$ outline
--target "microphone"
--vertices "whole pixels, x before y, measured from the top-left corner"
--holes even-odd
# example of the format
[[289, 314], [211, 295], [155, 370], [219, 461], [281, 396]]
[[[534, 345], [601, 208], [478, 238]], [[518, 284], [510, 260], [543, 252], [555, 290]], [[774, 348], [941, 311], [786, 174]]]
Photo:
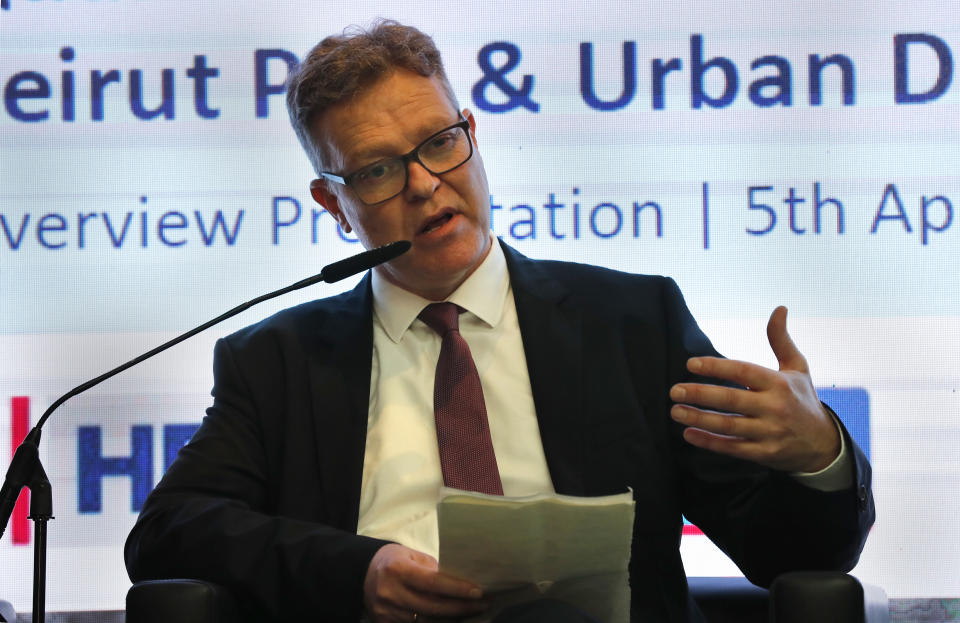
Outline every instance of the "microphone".
[[57, 399], [45, 412], [17, 450], [7, 472], [0, 494], [0, 538], [4, 534], [17, 499], [22, 488], [29, 485], [40, 465], [38, 451], [42, 427], [53, 411], [70, 398], [85, 391], [139, 363], [259, 303], [320, 282], [333, 283], [367, 270], [397, 257], [408, 251], [413, 244], [409, 241], [401, 240], [368, 250], [325, 266], [320, 273], [286, 287], [260, 296], [238, 306], [215, 318], [97, 377], [78, 386]]
[[409, 241], [400, 240], [363, 252], [328, 265], [322, 269], [320, 275], [325, 282], [332, 283], [372, 268], [395, 258], [409, 250], [413, 244]]

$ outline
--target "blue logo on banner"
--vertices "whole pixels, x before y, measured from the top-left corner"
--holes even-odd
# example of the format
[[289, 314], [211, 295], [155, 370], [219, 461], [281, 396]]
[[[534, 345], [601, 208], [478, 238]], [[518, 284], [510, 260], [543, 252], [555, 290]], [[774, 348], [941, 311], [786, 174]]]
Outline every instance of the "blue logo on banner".
[[[98, 513], [102, 511], [102, 482], [105, 477], [128, 477], [131, 481], [131, 496], [130, 507], [132, 512], [139, 512], [154, 484], [153, 426], [149, 425], [136, 425], [131, 428], [131, 456], [102, 456], [102, 426], [81, 426], [78, 430], [78, 512], [83, 513]], [[181, 447], [186, 444], [200, 426], [192, 424], [169, 424], [163, 426], [163, 470], [168, 469]]]
[[821, 400], [828, 405], [835, 411], [855, 442], [862, 450], [869, 461], [871, 454], [869, 419], [869, 396], [864, 388], [819, 388], [817, 392]]

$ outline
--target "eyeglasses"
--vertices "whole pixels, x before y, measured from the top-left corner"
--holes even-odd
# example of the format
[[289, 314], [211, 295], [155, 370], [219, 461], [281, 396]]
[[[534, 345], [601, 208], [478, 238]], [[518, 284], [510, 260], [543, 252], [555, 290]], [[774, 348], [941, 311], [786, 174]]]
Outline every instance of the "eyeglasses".
[[471, 158], [473, 151], [472, 142], [469, 135], [469, 122], [461, 117], [461, 121], [435, 133], [404, 155], [378, 161], [343, 176], [328, 172], [320, 173], [324, 178], [349, 187], [354, 191], [361, 201], [368, 205], [380, 203], [399, 195], [407, 187], [410, 162], [417, 162], [433, 175], [439, 175], [450, 171], [462, 165]]

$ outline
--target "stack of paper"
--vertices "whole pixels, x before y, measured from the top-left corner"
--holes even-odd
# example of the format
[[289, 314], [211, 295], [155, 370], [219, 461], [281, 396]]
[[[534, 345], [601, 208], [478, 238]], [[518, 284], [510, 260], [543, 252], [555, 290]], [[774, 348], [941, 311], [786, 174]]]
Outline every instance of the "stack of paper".
[[540, 495], [521, 498], [512, 498], [445, 489], [438, 507], [440, 570], [481, 584], [494, 607], [479, 620], [489, 619], [507, 605], [544, 597], [571, 603], [602, 623], [624, 623], [629, 621], [630, 596], [628, 582], [628, 568], [635, 505], [631, 493], [591, 498], [556, 495]]

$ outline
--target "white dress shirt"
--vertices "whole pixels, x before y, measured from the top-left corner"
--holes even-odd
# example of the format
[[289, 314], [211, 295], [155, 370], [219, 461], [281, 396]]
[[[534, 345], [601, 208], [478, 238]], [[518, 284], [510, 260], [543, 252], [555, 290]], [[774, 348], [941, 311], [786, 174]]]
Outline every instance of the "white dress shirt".
[[[416, 317], [431, 301], [396, 286], [373, 271], [372, 279], [374, 303], [370, 398], [357, 534], [391, 540], [437, 558], [438, 536], [436, 508], [443, 482], [434, 418], [433, 393], [436, 366], [442, 338]], [[467, 310], [460, 315], [460, 332], [470, 347], [481, 381], [494, 449], [504, 491], [508, 497], [554, 492], [542, 445], [513, 295], [502, 249], [495, 239], [484, 261], [447, 300]], [[835, 462], [817, 474], [792, 474], [805, 485], [825, 491], [844, 489], [853, 482], [846, 446]]]
[[[372, 281], [374, 301], [373, 344], [368, 424], [359, 513], [358, 534], [391, 540], [436, 557], [438, 550], [436, 507], [443, 482], [434, 420], [433, 393], [435, 373], [442, 338], [416, 317], [430, 302], [391, 283], [374, 271]], [[459, 316], [460, 331], [469, 346], [481, 380], [494, 450], [504, 491], [508, 497], [554, 492], [542, 445], [518, 320], [503, 251], [495, 239], [484, 261], [447, 300], [467, 310]]]

